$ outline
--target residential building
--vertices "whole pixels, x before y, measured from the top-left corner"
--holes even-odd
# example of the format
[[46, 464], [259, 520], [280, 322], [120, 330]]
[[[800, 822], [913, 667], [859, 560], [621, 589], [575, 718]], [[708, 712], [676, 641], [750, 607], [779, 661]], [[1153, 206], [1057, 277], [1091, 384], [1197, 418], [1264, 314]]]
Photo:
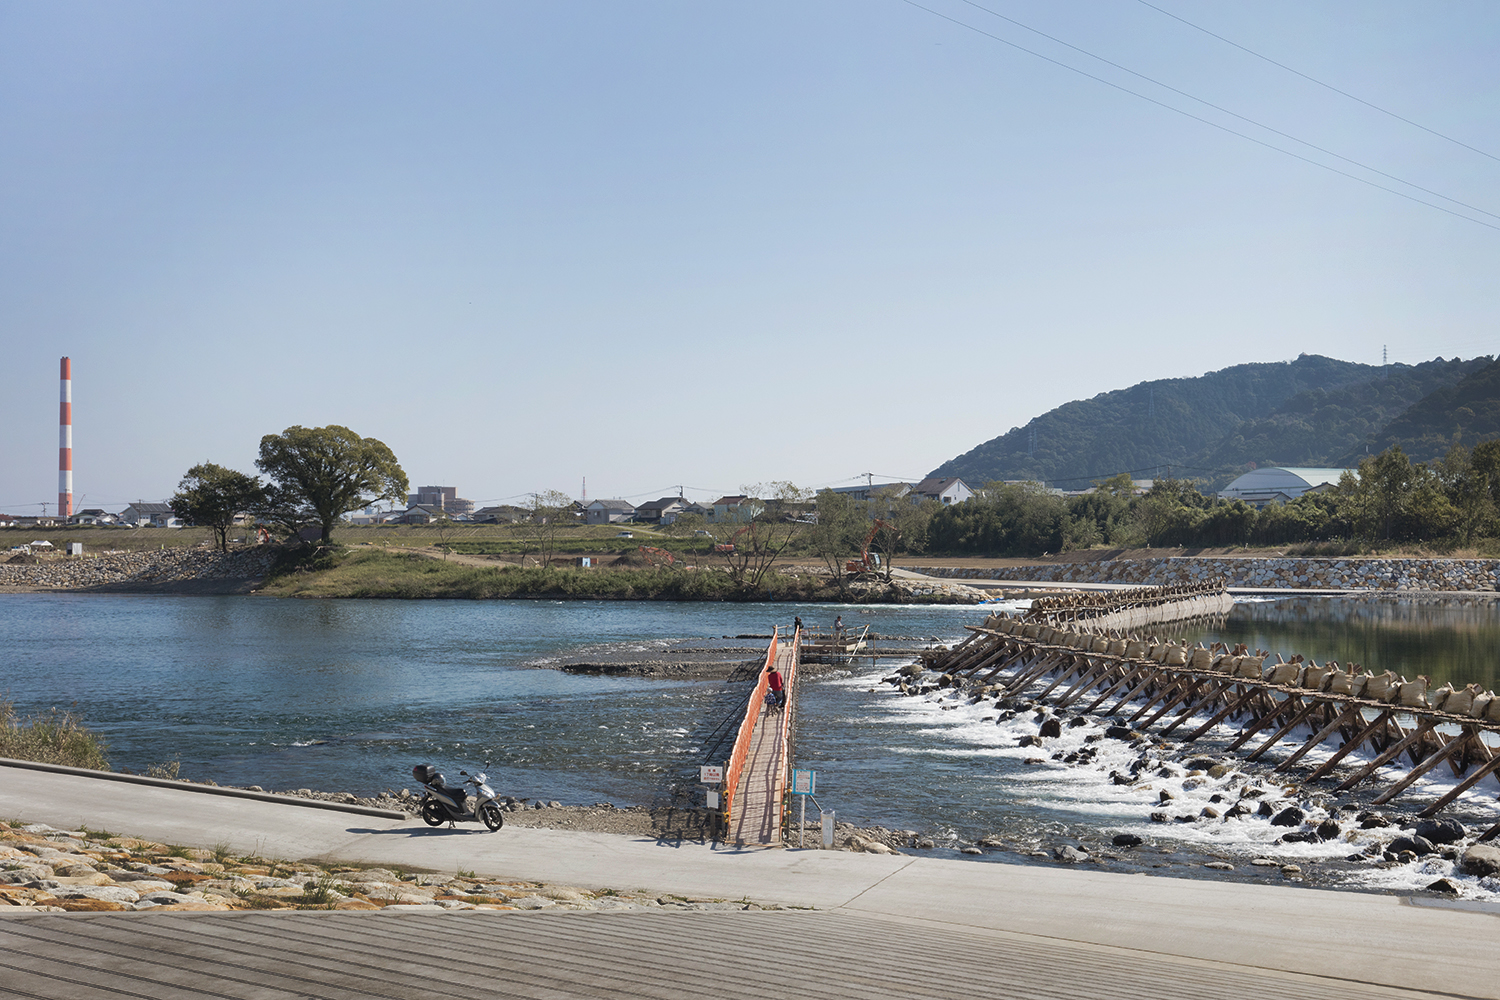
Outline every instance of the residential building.
[[706, 519], [711, 523], [748, 523], [765, 510], [765, 506], [760, 500], [744, 495], [722, 496], [713, 502], [713, 513]]
[[636, 508], [627, 501], [620, 499], [603, 499], [591, 502], [586, 509], [586, 522], [592, 525], [625, 522], [633, 519]]
[[911, 490], [912, 501], [919, 503], [926, 500], [935, 500], [946, 506], [966, 501], [974, 496], [974, 491], [962, 480], [956, 477], [929, 477], [916, 484]]
[[899, 482], [876, 484], [862, 484], [854, 486], [832, 488], [831, 492], [847, 496], [852, 500], [861, 501], [869, 501], [874, 495], [899, 497], [904, 496], [911, 490], [910, 484]]
[[669, 525], [673, 523], [680, 514], [686, 511], [688, 503], [683, 497], [665, 497], [657, 500], [650, 501], [635, 508], [634, 519], [642, 523]]
[[477, 523], [490, 523], [495, 524], [514, 523], [525, 519], [529, 516], [529, 512], [523, 508], [511, 505], [497, 505], [481, 508], [473, 512], [472, 519]]
[[104, 525], [116, 523], [118, 519], [116, 515], [99, 508], [91, 508], [78, 511], [70, 520], [72, 524], [85, 525]]
[[406, 510], [389, 519], [388, 523], [407, 524], [415, 525], [431, 523], [436, 520], [446, 519], [446, 513], [442, 508], [434, 505], [413, 504]]
[[137, 526], [180, 527], [181, 523], [172, 513], [170, 506], [166, 503], [155, 503], [138, 501], [127, 506], [119, 515], [119, 522]]

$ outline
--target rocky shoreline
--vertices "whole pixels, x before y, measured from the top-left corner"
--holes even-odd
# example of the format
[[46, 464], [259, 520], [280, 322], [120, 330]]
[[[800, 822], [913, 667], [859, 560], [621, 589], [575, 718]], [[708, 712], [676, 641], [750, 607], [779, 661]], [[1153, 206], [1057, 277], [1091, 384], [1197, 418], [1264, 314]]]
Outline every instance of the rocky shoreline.
[[268, 546], [222, 552], [206, 548], [171, 548], [140, 552], [109, 552], [80, 556], [13, 556], [0, 564], [0, 589], [28, 591], [151, 592], [204, 593], [247, 593], [277, 560], [279, 551]]
[[30, 912], [158, 912], [256, 910], [376, 910], [396, 908], [407, 911], [528, 910], [657, 911], [776, 910], [777, 904], [653, 893], [642, 889], [590, 889], [460, 871], [455, 875], [233, 855], [224, 846], [210, 850], [173, 846], [95, 830], [62, 831], [43, 824], [18, 825], [0, 822], [0, 916]]
[[1139, 559], [1116, 559], [1021, 566], [998, 569], [939, 567], [906, 567], [912, 571], [943, 579], [994, 579], [1063, 583], [1116, 583], [1158, 586], [1196, 584], [1223, 577], [1231, 588], [1366, 589], [1401, 591], [1495, 591], [1500, 577], [1500, 559], [1245, 557], [1174, 557]]

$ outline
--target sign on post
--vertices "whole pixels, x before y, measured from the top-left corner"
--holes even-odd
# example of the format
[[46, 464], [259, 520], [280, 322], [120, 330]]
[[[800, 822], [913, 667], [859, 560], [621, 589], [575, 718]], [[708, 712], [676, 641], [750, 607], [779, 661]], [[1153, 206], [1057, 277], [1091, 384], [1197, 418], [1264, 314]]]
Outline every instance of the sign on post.
[[801, 796], [800, 803], [800, 813], [798, 843], [799, 848], [803, 846], [806, 822], [806, 809], [807, 799], [815, 793], [816, 787], [816, 772], [809, 769], [793, 769], [789, 790], [791, 794]]
[[722, 765], [704, 765], [700, 767], [700, 781], [705, 784], [716, 784], [721, 783], [724, 779], [724, 769]]

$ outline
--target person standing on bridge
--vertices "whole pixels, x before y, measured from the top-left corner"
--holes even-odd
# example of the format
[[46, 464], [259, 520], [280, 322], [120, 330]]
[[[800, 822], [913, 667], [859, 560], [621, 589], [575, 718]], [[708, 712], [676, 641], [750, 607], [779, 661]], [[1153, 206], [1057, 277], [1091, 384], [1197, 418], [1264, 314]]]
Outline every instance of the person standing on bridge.
[[786, 701], [786, 696], [783, 676], [773, 662], [768, 669], [767, 682], [768, 704], [779, 709], [784, 708]]

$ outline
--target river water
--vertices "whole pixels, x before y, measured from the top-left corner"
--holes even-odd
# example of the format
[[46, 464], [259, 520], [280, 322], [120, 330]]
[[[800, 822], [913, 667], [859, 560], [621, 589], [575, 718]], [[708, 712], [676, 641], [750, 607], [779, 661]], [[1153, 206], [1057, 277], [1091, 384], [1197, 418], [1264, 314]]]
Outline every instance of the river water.
[[[847, 624], [892, 635], [958, 638], [987, 613], [980, 608], [630, 602], [300, 601], [246, 597], [14, 594], [0, 596], [0, 694], [25, 715], [55, 707], [72, 709], [109, 742], [112, 765], [139, 772], [154, 764], [179, 760], [184, 776], [226, 784], [371, 792], [408, 785], [411, 764], [430, 760], [449, 772], [478, 764], [503, 794], [580, 803], [648, 804], [690, 777], [705, 756], [704, 739], [743, 689], [717, 682], [574, 676], [546, 666], [567, 659], [658, 657], [673, 644], [709, 647], [741, 633], [764, 633], [798, 615], [815, 627], [842, 613]], [[1395, 868], [1335, 864], [1365, 842], [1282, 845], [1269, 822], [1153, 824], [1149, 818], [1165, 788], [1180, 814], [1234, 792], [1189, 775], [1180, 761], [1148, 785], [1118, 787], [1108, 776], [1138, 756], [1124, 744], [1097, 738], [1098, 724], [1079, 725], [1040, 752], [1016, 744], [1037, 727], [1030, 713], [1003, 721], [993, 706], [944, 696], [903, 697], [879, 680], [894, 668], [865, 661], [802, 685], [797, 760], [819, 772], [819, 803], [856, 822], [926, 832], [953, 847], [992, 834], [1013, 849], [985, 857], [1015, 862], [1025, 850], [1076, 842], [1097, 851], [1117, 832], [1137, 832], [1162, 860], [1120, 859], [1123, 869], [1193, 866], [1210, 855], [1242, 863], [1259, 852], [1318, 866], [1323, 883], [1412, 889], [1453, 870], [1435, 861]], [[1495, 687], [1500, 611], [1494, 604], [1383, 599], [1301, 598], [1241, 604], [1219, 625], [1167, 629], [1164, 634], [1226, 641], [1434, 678]], [[1461, 801], [1458, 814], [1472, 825], [1500, 820], [1492, 781]], [[1348, 821], [1337, 807], [1352, 801], [1302, 793], [1298, 805]], [[1468, 880], [1464, 893], [1487, 898], [1500, 887]], [[1096, 756], [1076, 762], [1053, 760], [1077, 751]], [[1213, 751], [1212, 737], [1193, 752]]]

